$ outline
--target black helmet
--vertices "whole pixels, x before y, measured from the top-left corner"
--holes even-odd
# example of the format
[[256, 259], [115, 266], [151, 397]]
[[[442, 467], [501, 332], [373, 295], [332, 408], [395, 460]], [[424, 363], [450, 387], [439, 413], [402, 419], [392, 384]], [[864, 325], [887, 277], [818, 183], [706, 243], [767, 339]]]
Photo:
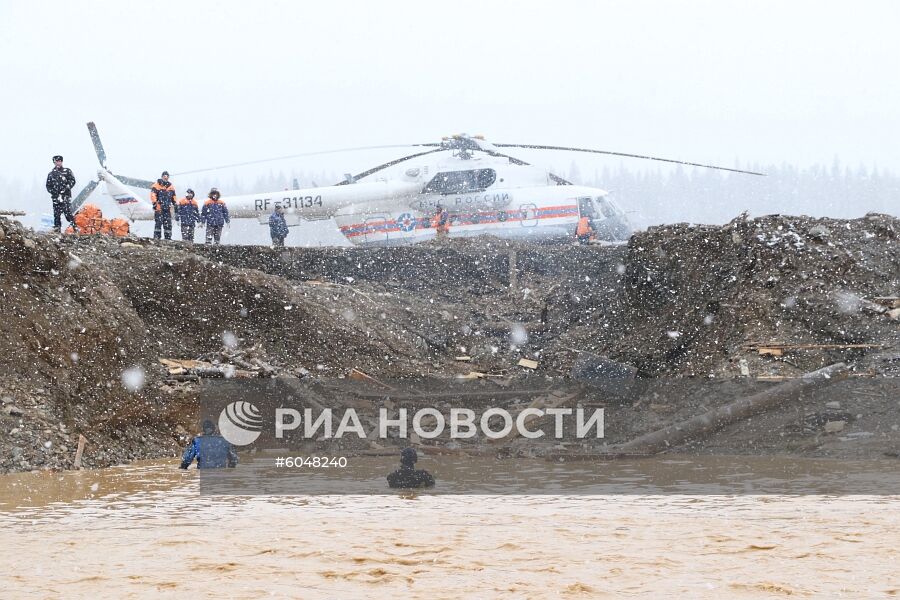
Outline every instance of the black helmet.
[[218, 198], [220, 197], [220, 193], [218, 189], [214, 187], [210, 189], [209, 196], [211, 199], [214, 195], [217, 199]]
[[211, 435], [215, 433], [215, 425], [211, 420], [207, 419], [202, 422], [202, 430], [205, 435]]
[[189, 187], [186, 191], [186, 195], [194, 196], [195, 192], [191, 189]]
[[161, 177], [165, 177], [170, 175], [168, 171], [163, 171], [161, 175]]
[[63, 161], [63, 156], [61, 155], [56, 155], [52, 157], [53, 162], [59, 161]]
[[417, 453], [415, 449], [411, 447], [406, 447], [401, 452], [401, 465], [412, 467], [417, 461]]

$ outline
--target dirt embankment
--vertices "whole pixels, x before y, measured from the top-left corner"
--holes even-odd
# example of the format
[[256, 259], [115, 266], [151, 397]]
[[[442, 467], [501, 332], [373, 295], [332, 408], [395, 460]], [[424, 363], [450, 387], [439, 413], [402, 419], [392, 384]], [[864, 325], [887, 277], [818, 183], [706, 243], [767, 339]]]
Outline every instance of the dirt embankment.
[[[33, 235], [16, 224], [0, 219], [0, 301], [4, 307], [0, 348], [0, 450], [0, 471], [71, 465], [79, 434], [90, 430], [93, 451], [84, 456], [85, 466], [113, 464], [161, 452], [161, 441], [172, 440], [170, 411], [173, 407], [159, 394], [160, 375], [152, 370], [145, 372], [145, 384], [131, 393], [122, 384], [123, 372], [154, 359], [158, 347], [155, 338], [104, 269], [85, 261], [49, 237]], [[135, 380], [140, 380], [141, 371], [133, 371]]]
[[[192, 247], [173, 242], [42, 236], [0, 218], [0, 294], [4, 308], [0, 353], [0, 471], [71, 466], [79, 433], [88, 437], [84, 466], [98, 466], [178, 452], [195, 425], [196, 388], [171, 381], [160, 357], [223, 361], [223, 349], [250, 348], [279, 373], [304, 377], [342, 377], [355, 368], [379, 377], [452, 377], [472, 371], [502, 375], [525, 386], [531, 379], [566, 377], [579, 356], [589, 351], [636, 367], [639, 378], [763, 378], [792, 376], [838, 360], [855, 361], [858, 372], [897, 375], [900, 323], [872, 299], [900, 294], [900, 221], [888, 216], [872, 215], [851, 221], [772, 216], [759, 219], [738, 219], [722, 228], [677, 225], [655, 228], [634, 236], [625, 248], [520, 245], [488, 238], [437, 245], [374, 249], [272, 249], [257, 247]], [[707, 403], [702, 399], [654, 411], [662, 402], [642, 398], [622, 413], [629, 436]], [[815, 346], [771, 356], [746, 346], [776, 343]], [[516, 366], [521, 357], [538, 362], [536, 370]]]
[[798, 348], [776, 361], [744, 350], [749, 345], [781, 344], [819, 346], [879, 345], [896, 355], [900, 338], [900, 321], [890, 318], [886, 306], [873, 304], [872, 299], [900, 295], [900, 220], [886, 215], [871, 215], [855, 220], [811, 219], [776, 215], [754, 219], [739, 218], [724, 226], [675, 225], [656, 227], [633, 237], [629, 244], [622, 290], [608, 310], [598, 311], [597, 318], [575, 327], [562, 336], [570, 345], [594, 350], [638, 367], [645, 376], [741, 376], [740, 361], [745, 360], [751, 375], [794, 375], [842, 360], [856, 361], [877, 353], [871, 348]]

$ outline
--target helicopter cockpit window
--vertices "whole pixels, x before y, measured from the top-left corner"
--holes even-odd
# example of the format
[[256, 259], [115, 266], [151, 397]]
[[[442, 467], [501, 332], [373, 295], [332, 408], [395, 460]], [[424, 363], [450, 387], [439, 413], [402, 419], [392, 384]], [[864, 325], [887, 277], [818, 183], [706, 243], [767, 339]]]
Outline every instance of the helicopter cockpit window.
[[611, 202], [607, 200], [603, 197], [598, 197], [597, 200], [599, 204], [604, 217], [609, 218], [616, 216], [616, 211]]
[[496, 172], [492, 169], [480, 169], [476, 170], [453, 171], [438, 173], [423, 189], [423, 193], [458, 194], [482, 191], [492, 185], [496, 179]]

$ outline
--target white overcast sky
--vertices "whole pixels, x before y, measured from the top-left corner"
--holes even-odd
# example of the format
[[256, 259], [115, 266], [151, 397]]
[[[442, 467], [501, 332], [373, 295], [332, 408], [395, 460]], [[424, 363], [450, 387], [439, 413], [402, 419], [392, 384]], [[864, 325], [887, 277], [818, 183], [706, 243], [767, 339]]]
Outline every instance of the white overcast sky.
[[[877, 165], [900, 173], [900, 2], [726, 1], [586, 1], [246, 2], [0, 1], [0, 175], [29, 181], [48, 172], [52, 154], [62, 153], [84, 183], [96, 165], [84, 122], [97, 121], [114, 172], [154, 179], [162, 169], [176, 171], [292, 153], [355, 146], [438, 140], [441, 135], [458, 132], [480, 133], [495, 141], [574, 145], [717, 163], [830, 163], [837, 154], [848, 165]], [[271, 165], [265, 169], [326, 168], [339, 173], [364, 169], [374, 156], [349, 156]], [[620, 164], [619, 159], [596, 159], [593, 165]], [[546, 159], [567, 165], [573, 157]]]

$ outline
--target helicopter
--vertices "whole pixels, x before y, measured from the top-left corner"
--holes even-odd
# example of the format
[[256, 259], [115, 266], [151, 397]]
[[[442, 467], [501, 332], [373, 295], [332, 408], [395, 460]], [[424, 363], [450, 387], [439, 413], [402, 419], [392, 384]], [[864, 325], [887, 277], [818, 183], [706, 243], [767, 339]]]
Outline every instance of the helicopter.
[[[179, 173], [174, 176], [289, 158], [346, 151], [401, 147], [420, 147], [415, 153], [381, 164], [330, 186], [223, 197], [232, 218], [255, 218], [264, 225], [276, 207], [283, 207], [288, 225], [298, 225], [302, 222], [333, 219], [341, 234], [353, 245], [397, 245], [417, 243], [436, 238], [434, 216], [443, 209], [449, 216], [449, 237], [467, 237], [488, 234], [503, 238], [553, 239], [572, 240], [579, 219], [586, 216], [593, 225], [597, 241], [621, 244], [629, 238], [633, 229], [623, 209], [603, 189], [576, 185], [550, 172], [505, 153], [511, 148], [581, 152], [645, 159], [757, 175], [762, 173], [650, 156], [581, 148], [528, 144], [489, 143], [481, 136], [458, 134], [442, 138], [440, 142], [379, 146], [307, 153]], [[106, 155], [94, 122], [87, 123], [100, 165], [97, 181], [90, 181], [73, 202], [75, 210], [102, 180], [121, 212], [133, 221], [154, 219], [154, 208], [131, 188], [150, 188], [153, 182], [114, 174], [106, 167]], [[386, 170], [407, 163], [398, 169]]]

